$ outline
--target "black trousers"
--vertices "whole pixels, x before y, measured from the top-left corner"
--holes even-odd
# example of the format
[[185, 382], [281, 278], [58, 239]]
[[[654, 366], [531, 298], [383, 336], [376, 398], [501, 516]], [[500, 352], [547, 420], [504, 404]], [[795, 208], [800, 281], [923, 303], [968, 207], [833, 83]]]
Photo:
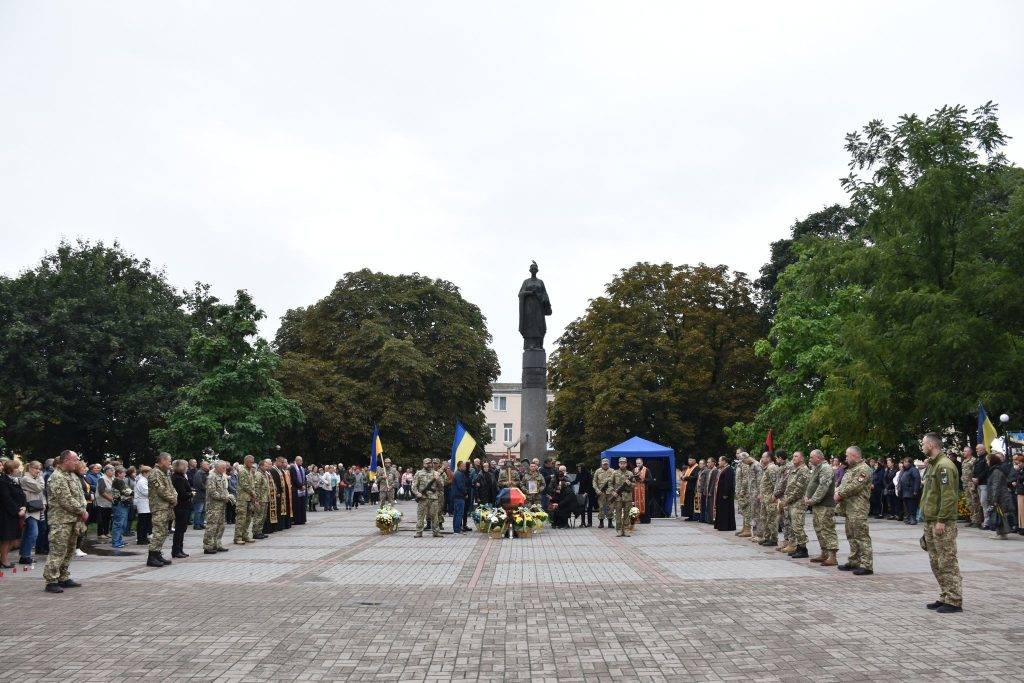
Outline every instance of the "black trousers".
[[96, 506], [95, 511], [97, 526], [97, 536], [104, 536], [109, 535], [111, 531], [112, 509], [100, 507]]
[[904, 515], [904, 519], [916, 519], [918, 504], [917, 498], [911, 497], [902, 499]]
[[137, 526], [137, 543], [141, 545], [146, 544], [152, 531], [152, 517], [151, 513], [142, 513], [138, 513]]
[[185, 532], [188, 527], [190, 519], [190, 509], [180, 510], [176, 508], [174, 516], [174, 530], [172, 544], [172, 553], [183, 553], [183, 541]]

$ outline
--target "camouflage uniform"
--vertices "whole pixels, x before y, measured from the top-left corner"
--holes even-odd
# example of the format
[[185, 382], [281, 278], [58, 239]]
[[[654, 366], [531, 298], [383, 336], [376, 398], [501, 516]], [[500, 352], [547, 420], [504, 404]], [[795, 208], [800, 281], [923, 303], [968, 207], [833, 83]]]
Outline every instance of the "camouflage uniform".
[[820, 561], [826, 566], [834, 566], [835, 561], [833, 556], [838, 549], [838, 539], [835, 528], [835, 503], [834, 496], [835, 490], [834, 473], [828, 462], [823, 460], [818, 466], [811, 468], [805, 496], [810, 500], [814, 530], [821, 549], [821, 556], [811, 561]]
[[415, 474], [412, 484], [412, 491], [417, 500], [417, 536], [421, 536], [428, 519], [431, 524], [434, 537], [440, 536], [440, 501], [442, 494], [444, 482], [442, 474], [432, 470], [422, 469]]
[[506, 468], [508, 469], [501, 470], [498, 475], [498, 489], [516, 487], [520, 487], [520, 476], [517, 470], [513, 468]]
[[748, 497], [746, 517], [751, 520], [750, 536], [755, 540], [761, 531], [760, 517], [761, 515], [760, 508], [757, 498], [763, 472], [760, 463], [755, 461], [750, 466], [748, 478]]
[[759, 494], [761, 498], [761, 515], [760, 519], [762, 543], [774, 545], [778, 540], [778, 512], [777, 505], [773, 497], [776, 483], [780, 475], [780, 467], [772, 461], [763, 471], [760, 482]]
[[[781, 517], [783, 525], [783, 543], [780, 550], [789, 546], [793, 540], [793, 536], [789, 518], [784, 505], [788, 480], [793, 468], [791, 461], [787, 461], [779, 473], [773, 492], [773, 497], [776, 503], [776, 528], [778, 524], [778, 518]], [[783, 509], [780, 511], [777, 504], [783, 502]]]
[[177, 502], [177, 493], [168, 475], [158, 467], [154, 466], [149, 474], [148, 481], [152, 526], [152, 533], [148, 548], [149, 552], [161, 554], [163, 545], [168, 534], [171, 522], [174, 516], [174, 507]]
[[851, 468], [847, 469], [837, 490], [845, 506], [845, 531], [851, 550], [847, 564], [852, 567], [859, 567], [873, 572], [873, 555], [868, 523], [872, 474], [870, 467], [863, 461]]
[[69, 567], [75, 551], [82, 524], [81, 516], [86, 510], [86, 503], [80, 480], [77, 475], [60, 470], [54, 470], [47, 483], [47, 508], [46, 512], [48, 524], [49, 552], [42, 574], [44, 581], [48, 584], [70, 581]]
[[618, 469], [614, 471], [609, 489], [613, 495], [613, 509], [616, 528], [619, 536], [632, 536], [632, 522], [629, 517], [629, 512], [633, 502], [633, 485], [635, 481], [635, 476], [631, 470]]
[[254, 507], [255, 484], [252, 471], [245, 467], [238, 469], [235, 499], [236, 497], [236, 518], [233, 542], [240, 545], [253, 542], [252, 533], [252, 514]]
[[395, 493], [398, 483], [398, 474], [396, 466], [387, 467], [382, 465], [377, 471], [377, 476], [376, 480], [378, 487], [380, 505], [391, 504], [393, 505], [395, 501]]
[[206, 526], [203, 538], [203, 547], [205, 551], [223, 550], [222, 539], [225, 528], [225, 505], [234, 502], [234, 497], [229, 493], [227, 475], [211, 471], [208, 477], [206, 496]]
[[615, 471], [611, 469], [598, 468], [593, 475], [593, 484], [594, 488], [597, 493], [597, 503], [599, 523], [603, 523], [607, 519], [610, 523], [613, 518], [612, 502], [612, 498], [611, 494], [612, 488], [611, 482]]
[[253, 518], [252, 528], [256, 534], [262, 534], [266, 520], [270, 498], [270, 482], [268, 476], [265, 471], [257, 469], [253, 472], [254, 488], [254, 497], [256, 508]]
[[791, 467], [787, 483], [784, 501], [791, 531], [797, 549], [806, 547], [807, 539], [805, 529], [805, 517], [806, 509], [803, 500], [807, 490], [810, 474], [805, 464], [798, 467]]
[[979, 494], [977, 487], [973, 481], [973, 467], [976, 461], [974, 456], [964, 461], [962, 465], [964, 490], [969, 510], [970, 522], [979, 525], [983, 523], [984, 517]]
[[[928, 460], [921, 500], [921, 510], [925, 521], [924, 534], [932, 571], [939, 585], [941, 602], [958, 607], [962, 607], [962, 581], [957, 558], [957, 529], [959, 480], [955, 464], [947, 457], [941, 453]], [[934, 528], [939, 521], [946, 525], [943, 534], [935, 533]]]
[[[540, 496], [545, 487], [545, 481], [543, 476], [538, 472], [527, 472], [522, 481], [522, 490], [526, 498], [526, 503], [529, 505], [538, 504], [540, 500]], [[529, 491], [530, 482], [534, 482], [536, 486], [536, 492], [531, 494]]]
[[750, 471], [750, 466], [744, 462], [740, 462], [736, 472], [735, 491], [735, 496], [738, 509], [743, 518], [742, 528], [736, 532], [736, 536], [741, 536], [750, 529], [750, 520], [748, 516], [749, 508], [748, 509], [749, 493], [748, 486]]

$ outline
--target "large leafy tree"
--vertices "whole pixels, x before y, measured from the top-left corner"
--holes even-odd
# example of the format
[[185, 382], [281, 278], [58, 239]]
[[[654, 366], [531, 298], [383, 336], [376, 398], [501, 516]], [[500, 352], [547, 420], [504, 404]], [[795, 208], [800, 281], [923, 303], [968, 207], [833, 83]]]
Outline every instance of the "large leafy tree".
[[481, 445], [488, 439], [481, 408], [490, 397], [490, 384], [498, 375], [497, 356], [488, 345], [490, 337], [480, 308], [464, 300], [455, 284], [414, 274], [395, 276], [363, 270], [344, 275], [328, 296], [309, 307], [290, 310], [284, 317], [275, 342], [283, 360], [278, 374], [288, 395], [299, 402], [308, 420], [286, 440], [289, 447], [328, 461], [367, 462], [372, 425], [379, 423], [387, 455], [408, 465], [421, 456], [446, 457], [452, 438], [455, 420], [460, 420]]
[[1005, 141], [993, 104], [969, 112], [960, 106], [943, 108], [924, 119], [909, 114], [890, 126], [876, 120], [846, 138], [852, 172], [844, 181], [858, 228], [845, 237], [811, 236], [796, 242], [797, 262], [785, 269], [777, 286], [782, 295], [765, 350], [771, 360], [771, 396], [753, 423], [735, 424], [729, 435], [740, 442], [751, 442], [771, 425], [791, 447], [813, 443], [838, 447], [855, 442], [883, 452], [908, 448], [927, 429], [961, 429], [968, 434], [979, 399], [1001, 411], [1018, 412], [1024, 403], [1015, 388], [1024, 369], [1024, 347], [1018, 331], [1024, 310], [1024, 284], [1013, 268], [1024, 258], [1024, 172], [1009, 165], [1000, 151]]
[[220, 453], [237, 458], [249, 453], [260, 455], [274, 445], [280, 432], [303, 424], [303, 415], [297, 403], [285, 397], [280, 384], [273, 376], [279, 361], [266, 341], [256, 336], [258, 322], [265, 314], [255, 306], [247, 291], [238, 290], [234, 305], [211, 303], [208, 308], [211, 318], [209, 328], [195, 332], [188, 346], [188, 355], [198, 370], [200, 376], [179, 390], [178, 403], [166, 414], [166, 426], [153, 430], [153, 438], [160, 447], [183, 457], [194, 456], [207, 446]]
[[185, 348], [197, 317], [185, 309], [201, 310], [206, 293], [201, 287], [188, 296], [177, 292], [147, 260], [138, 260], [116, 244], [79, 242], [62, 244], [33, 268], [14, 278], [0, 277], [0, 420], [6, 423], [5, 434], [10, 448], [44, 458], [71, 447], [91, 458], [109, 452], [129, 459], [151, 453], [150, 430], [162, 423], [162, 413], [173, 404], [176, 389], [192, 376], [192, 366], [185, 357]]
[[738, 417], [751, 416], [763, 397], [766, 363], [754, 354], [754, 343], [763, 333], [751, 283], [742, 273], [730, 273], [726, 267], [639, 263], [621, 272], [607, 287], [606, 294], [593, 300], [584, 315], [567, 326], [550, 361], [551, 387], [557, 392], [549, 412], [557, 449], [568, 463], [590, 457], [632, 435], [639, 435], [691, 454], [722, 455], [726, 446], [723, 427]]

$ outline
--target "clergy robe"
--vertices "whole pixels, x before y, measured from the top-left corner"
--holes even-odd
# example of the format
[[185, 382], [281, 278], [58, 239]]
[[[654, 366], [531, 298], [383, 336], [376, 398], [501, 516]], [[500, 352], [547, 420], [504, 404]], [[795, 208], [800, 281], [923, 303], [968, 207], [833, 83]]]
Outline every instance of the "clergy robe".
[[282, 499], [284, 495], [284, 488], [283, 477], [279, 469], [275, 466], [270, 468], [268, 472], [271, 482], [271, 511], [268, 516], [271, 524], [271, 531], [279, 531], [285, 529], [281, 513], [283, 504]]
[[736, 531], [734, 498], [735, 494], [735, 473], [732, 467], [728, 466], [720, 470], [714, 496], [714, 525], [716, 530], [725, 531]]
[[287, 529], [292, 526], [293, 516], [293, 485], [291, 479], [290, 473], [287, 467], [278, 468], [281, 476], [283, 491], [280, 500], [281, 510], [279, 514], [282, 522], [282, 528]]
[[712, 525], [714, 521], [714, 499], [718, 476], [719, 476], [719, 470], [715, 468], [709, 471], [707, 492], [706, 501], [704, 508], [704, 521]]
[[633, 487], [633, 496], [634, 506], [638, 508], [640, 512], [640, 517], [639, 521], [642, 523], [649, 523], [650, 519], [647, 513], [647, 503], [646, 505], [647, 490], [648, 470], [646, 466], [634, 467], [635, 480]]
[[292, 463], [289, 469], [289, 476], [294, 485], [292, 495], [292, 502], [293, 522], [297, 525], [306, 523], [307, 494], [306, 487], [306, 473], [303, 467]]
[[692, 466], [688, 466], [684, 473], [682, 489], [680, 495], [682, 502], [682, 507], [680, 511], [680, 515], [690, 520], [697, 520], [697, 513], [695, 509], [695, 502], [699, 500], [696, 496], [700, 469], [696, 464]]

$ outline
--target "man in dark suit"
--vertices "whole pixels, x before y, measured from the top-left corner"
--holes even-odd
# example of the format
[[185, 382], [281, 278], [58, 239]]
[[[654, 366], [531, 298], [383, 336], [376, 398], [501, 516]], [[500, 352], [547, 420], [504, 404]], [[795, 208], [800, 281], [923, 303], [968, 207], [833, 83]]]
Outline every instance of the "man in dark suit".
[[296, 456], [290, 467], [292, 486], [292, 496], [293, 524], [299, 525], [306, 522], [307, 495], [306, 486], [306, 472], [303, 466], [303, 460], [301, 456]]

